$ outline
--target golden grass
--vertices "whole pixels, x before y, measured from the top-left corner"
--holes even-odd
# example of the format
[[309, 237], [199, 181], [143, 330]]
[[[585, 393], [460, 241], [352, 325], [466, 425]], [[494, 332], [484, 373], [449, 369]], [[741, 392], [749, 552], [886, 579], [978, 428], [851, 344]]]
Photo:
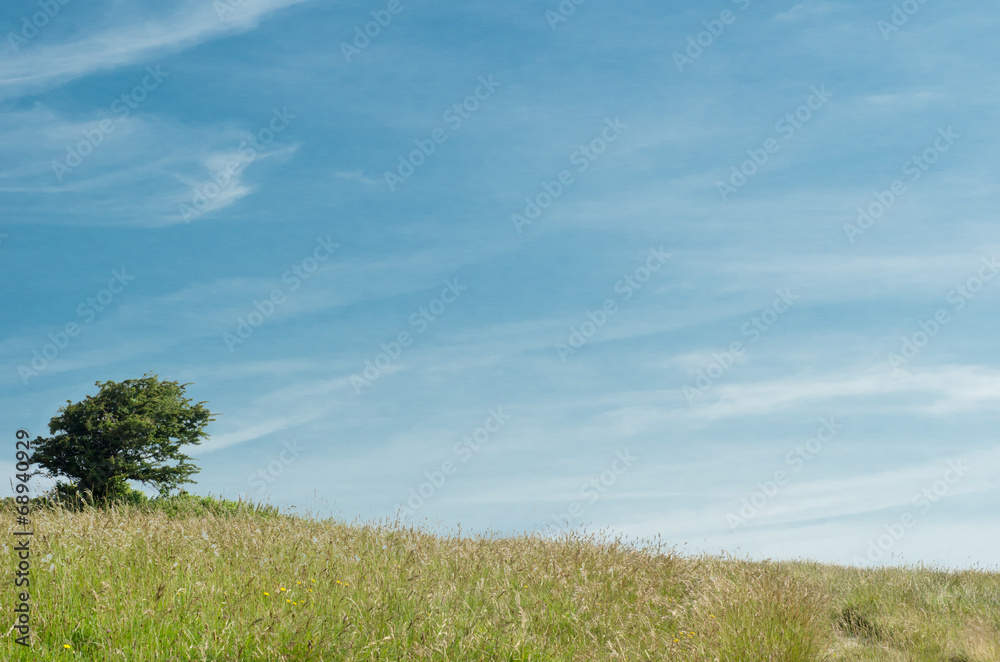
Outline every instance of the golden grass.
[[[146, 508], [120, 506], [74, 513], [55, 508], [33, 512], [31, 651], [14, 643], [15, 632], [8, 632], [0, 651], [3, 660], [267, 661], [318, 660], [492, 660], [521, 661], [660, 660], [738, 662], [858, 661], [981, 662], [1000, 660], [1000, 575], [982, 571], [945, 572], [922, 568], [857, 569], [803, 562], [759, 562], [717, 557], [683, 557], [662, 547], [641, 552], [620, 540], [580, 534], [562, 538], [435, 535], [408, 526], [322, 522], [291, 516], [266, 517], [246, 511], [168, 514]], [[2, 601], [9, 616], [15, 602], [13, 554], [15, 515], [9, 502], [0, 509], [8, 523]]]

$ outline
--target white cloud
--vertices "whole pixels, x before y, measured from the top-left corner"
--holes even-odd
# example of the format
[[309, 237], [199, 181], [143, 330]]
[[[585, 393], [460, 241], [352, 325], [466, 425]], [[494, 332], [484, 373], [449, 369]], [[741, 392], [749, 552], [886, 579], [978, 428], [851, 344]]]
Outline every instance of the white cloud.
[[[272, 392], [248, 402], [245, 411], [230, 412], [231, 420], [245, 421], [234, 428], [226, 425], [229, 429], [221, 433], [215, 434], [198, 448], [198, 455], [214, 452], [317, 420], [335, 412], [337, 408], [331, 404], [334, 395], [347, 392], [350, 388], [349, 378], [343, 377], [308, 382]], [[284, 415], [270, 416], [260, 412], [282, 411]]]
[[147, 60], [155, 54], [187, 48], [228, 33], [246, 31], [256, 27], [262, 17], [285, 7], [300, 3], [305, 0], [242, 0], [230, 11], [217, 11], [219, 6], [228, 7], [230, 3], [223, 0], [214, 3], [201, 0], [186, 0], [178, 6], [166, 7], [161, 17], [144, 21], [140, 24], [107, 25], [96, 28], [96, 33], [71, 43], [48, 45], [39, 44], [34, 48], [27, 49], [16, 59], [7, 61], [0, 77], [0, 98], [15, 97], [29, 91], [36, 91], [96, 72]]
[[253, 192], [253, 188], [243, 182], [247, 168], [255, 162], [272, 157], [289, 158], [297, 149], [297, 144], [266, 152], [254, 151], [250, 157], [238, 151], [211, 152], [202, 156], [201, 160], [205, 173], [202, 179], [196, 180], [188, 175], [177, 177], [191, 188], [178, 198], [177, 208], [182, 204], [187, 206], [184, 213], [169, 217], [175, 222], [189, 222], [195, 218], [226, 208]]
[[872, 398], [905, 394], [910, 396], [904, 406], [905, 413], [943, 415], [964, 411], [995, 409], [1000, 400], [1000, 371], [976, 366], [945, 366], [914, 371], [902, 370], [893, 373], [885, 364], [863, 372], [846, 376], [781, 379], [771, 381], [716, 385], [713, 390], [717, 400], [692, 407], [692, 415], [713, 420], [743, 416], [762, 416], [803, 404], [863, 398], [866, 406], [872, 406]]
[[368, 185], [376, 185], [375, 181], [365, 176], [364, 171], [360, 170], [356, 171], [340, 171], [334, 172], [334, 177], [340, 179], [351, 182], [356, 182]]
[[[25, 215], [43, 217], [46, 221], [77, 220], [82, 214], [102, 225], [131, 225], [160, 226], [186, 222], [179, 209], [182, 203], [194, 208], [198, 216], [223, 209], [254, 192], [254, 187], [245, 182], [248, 167], [269, 158], [278, 161], [290, 159], [299, 145], [273, 143], [261, 148], [243, 148], [252, 136], [248, 127], [202, 127], [186, 125], [158, 115], [113, 116], [105, 110], [96, 111], [88, 121], [67, 118], [39, 104], [29, 111], [15, 111], [8, 115], [9, 122], [0, 131], [0, 146], [16, 165], [0, 171], [0, 192], [30, 194], [21, 198]], [[144, 188], [143, 196], [115, 196], [110, 193], [133, 186]], [[99, 131], [98, 126], [111, 120], [112, 131]], [[85, 154], [71, 161], [68, 153]], [[87, 204], [77, 204], [86, 196]]]
[[833, 10], [835, 6], [831, 3], [825, 2], [812, 2], [810, 1], [797, 4], [787, 11], [775, 15], [775, 20], [786, 22], [794, 22], [810, 16], [827, 14]]

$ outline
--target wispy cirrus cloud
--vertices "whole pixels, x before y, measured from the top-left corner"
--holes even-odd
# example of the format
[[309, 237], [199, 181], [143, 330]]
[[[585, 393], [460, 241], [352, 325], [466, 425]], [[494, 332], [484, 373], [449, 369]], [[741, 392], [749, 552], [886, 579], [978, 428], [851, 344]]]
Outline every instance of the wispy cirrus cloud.
[[[79, 223], [85, 214], [93, 224], [95, 211], [98, 225], [158, 227], [189, 221], [178, 211], [183, 203], [192, 208], [198, 218], [230, 206], [254, 192], [255, 186], [247, 182], [248, 169], [265, 160], [284, 162], [293, 157], [298, 145], [275, 143], [259, 149], [239, 150], [252, 136], [247, 127], [183, 126], [168, 117], [150, 114], [113, 118], [104, 110], [94, 111], [88, 120], [66, 117], [39, 103], [31, 110], [10, 113], [11, 123], [0, 129], [0, 144], [11, 158], [9, 166], [0, 169], [0, 193], [8, 193], [7, 210], [58, 222]], [[145, 195], [132, 198], [115, 197], [112, 192], [131, 186], [143, 187]], [[102, 123], [113, 122], [113, 132], [98, 131]]]
[[355, 182], [369, 186], [375, 185], [377, 183], [365, 175], [364, 171], [360, 170], [355, 171], [338, 171], [333, 173], [335, 178], [350, 182]]
[[904, 395], [908, 396], [904, 403], [895, 405], [896, 413], [947, 415], [962, 412], [995, 408], [1000, 401], [1000, 370], [974, 365], [950, 365], [921, 369], [892, 371], [883, 365], [865, 371], [806, 378], [789, 378], [748, 382], [736, 384], [720, 384], [715, 386], [715, 400], [693, 407], [692, 414], [698, 417], [715, 420], [733, 417], [761, 416], [807, 404], [824, 403], [828, 405], [853, 400], [858, 407], [858, 399], [862, 399], [864, 407], [888, 407], [887, 403], [875, 404], [872, 399]]
[[836, 9], [836, 5], [829, 2], [822, 2], [811, 0], [806, 2], [798, 3], [791, 8], [774, 16], [775, 21], [792, 22], [819, 15], [825, 15]]
[[178, 3], [165, 3], [150, 9], [158, 14], [132, 24], [115, 23], [113, 11], [107, 12], [110, 17], [100, 25], [91, 26], [83, 38], [67, 43], [41, 44], [6, 62], [0, 77], [0, 100], [51, 87], [89, 74], [146, 60], [155, 54], [185, 49], [225, 34], [243, 32], [254, 28], [266, 15], [306, 0], [254, 0], [206, 2], [199, 0], [185, 0]]

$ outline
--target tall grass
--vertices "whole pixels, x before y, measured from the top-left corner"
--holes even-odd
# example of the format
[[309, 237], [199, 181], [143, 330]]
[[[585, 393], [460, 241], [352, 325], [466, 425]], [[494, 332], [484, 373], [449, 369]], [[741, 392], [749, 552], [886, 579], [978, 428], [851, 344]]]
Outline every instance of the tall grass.
[[[515, 537], [438, 535], [416, 528], [385, 523], [346, 523], [280, 515], [274, 509], [190, 496], [136, 504], [41, 508], [32, 513], [32, 650], [16, 645], [11, 631], [0, 646], [3, 660], [269, 661], [314, 660], [488, 660], [523, 661], [656, 660], [739, 662], [857, 661], [982, 662], [1000, 659], [1000, 575], [982, 571], [945, 572], [923, 568], [861, 570], [803, 562], [759, 562], [717, 557], [683, 557], [661, 546], [639, 551], [621, 540], [574, 533], [553, 541], [534, 534]], [[8, 615], [15, 602], [13, 545], [16, 515], [9, 500], [0, 509], [8, 525], [2, 598]]]

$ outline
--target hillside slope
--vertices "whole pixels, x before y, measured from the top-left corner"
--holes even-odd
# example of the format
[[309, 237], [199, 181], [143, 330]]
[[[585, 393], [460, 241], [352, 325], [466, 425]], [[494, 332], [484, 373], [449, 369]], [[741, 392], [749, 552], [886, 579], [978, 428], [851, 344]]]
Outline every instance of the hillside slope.
[[[341, 660], [506, 660], [510, 661], [655, 660], [742, 662], [827, 660], [854, 661], [986, 662], [1000, 660], [1000, 574], [976, 571], [952, 573], [923, 569], [853, 569], [803, 562], [755, 562], [709, 557], [686, 558], [662, 548], [659, 553], [640, 553], [619, 541], [579, 535], [553, 542], [534, 535], [513, 538], [437, 536], [414, 529], [372, 524], [323, 523], [244, 508], [167, 512], [132, 507], [74, 513], [46, 508], [33, 512], [30, 562], [32, 650], [14, 644], [17, 631], [8, 632], [0, 649], [3, 660], [238, 660], [242, 661]], [[2, 600], [8, 615], [18, 602], [15, 585], [17, 517], [9, 501], [1, 509], [7, 529]]]

